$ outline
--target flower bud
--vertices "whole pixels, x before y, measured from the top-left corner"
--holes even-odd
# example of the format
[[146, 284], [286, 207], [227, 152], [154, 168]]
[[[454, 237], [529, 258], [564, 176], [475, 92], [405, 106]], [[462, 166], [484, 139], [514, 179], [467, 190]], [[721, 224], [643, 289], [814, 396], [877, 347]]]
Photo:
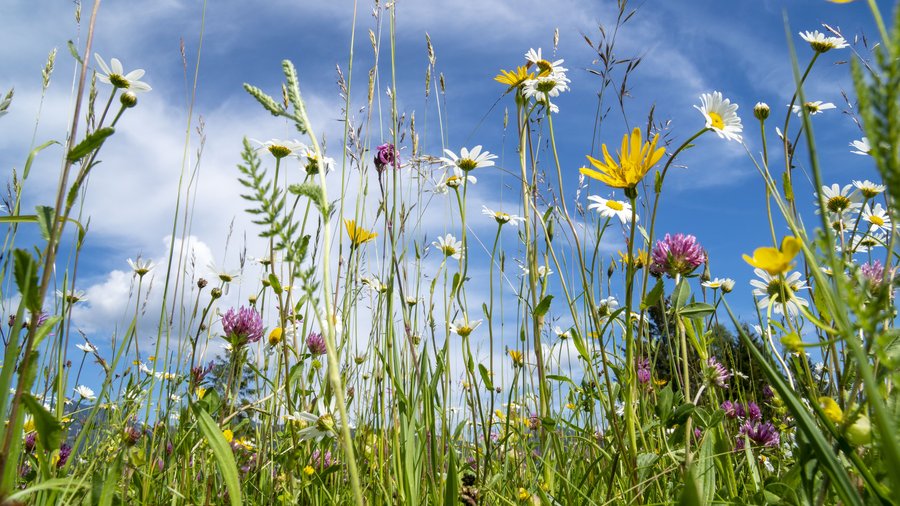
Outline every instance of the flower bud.
[[213, 300], [220, 298], [222, 295], [222, 291], [220, 288], [216, 287], [211, 290], [211, 296]]
[[754, 107], [753, 111], [755, 116], [758, 120], [763, 121], [767, 119], [771, 110], [767, 104], [762, 102], [758, 102]]
[[120, 102], [123, 107], [127, 108], [131, 108], [137, 105], [138, 99], [137, 95], [134, 92], [128, 91], [123, 93], [120, 97]]

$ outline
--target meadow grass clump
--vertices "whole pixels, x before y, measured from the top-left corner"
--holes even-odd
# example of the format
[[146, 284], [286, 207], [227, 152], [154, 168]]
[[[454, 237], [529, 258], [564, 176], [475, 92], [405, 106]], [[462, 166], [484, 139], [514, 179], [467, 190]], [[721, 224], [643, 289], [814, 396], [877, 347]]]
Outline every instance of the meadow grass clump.
[[[373, 67], [361, 92], [339, 66], [343, 137], [326, 144], [301, 92], [303, 69], [284, 59], [279, 86], [243, 85], [252, 100], [300, 138], [253, 141], [253, 124], [235, 153], [235, 175], [260, 257], [240, 253], [240, 269], [211, 264], [207, 278], [197, 276], [187, 222], [196, 194], [180, 184], [171, 237], [164, 262], [128, 258], [132, 287], [127, 314], [110, 337], [80, 332], [76, 318], [89, 304], [76, 269], [90, 227], [81, 211], [88, 185], [120, 123], [151, 89], [141, 69], [126, 72], [120, 60], [100, 58], [92, 48], [93, 16], [84, 47], [72, 48], [78, 67], [71, 119], [63, 139], [34, 146], [21, 173], [13, 173], [2, 261], [6, 324], [0, 394], [0, 500], [5, 504], [867, 504], [897, 504], [900, 496], [900, 334], [894, 329], [898, 208], [891, 195], [900, 193], [900, 17], [889, 32], [873, 0], [868, 2], [881, 35], [868, 60], [858, 53], [849, 58], [863, 137], [849, 144], [877, 166], [881, 180], [823, 181], [813, 118], [836, 106], [806, 98], [813, 65], [850, 45], [838, 30], [800, 32], [801, 49], [790, 44], [795, 89], [787, 107], [741, 107], [720, 90], [700, 94], [692, 124], [674, 129], [653, 119], [607, 136], [620, 142], [584, 148], [584, 166], [577, 171], [561, 162], [554, 122], [563, 112], [557, 102], [574, 87], [566, 61], [534, 47], [495, 76], [511, 150], [472, 142], [453, 146], [424, 127], [429, 120], [399, 110], [394, 62], [396, 3], [375, 5], [372, 50], [392, 64]], [[667, 204], [670, 168], [682, 166], [690, 149], [710, 143], [742, 146], [763, 187], [761, 211], [747, 216], [765, 222], [772, 241], [744, 245], [746, 267], [755, 273], [749, 289], [713, 269], [713, 238], [656, 225]], [[615, 35], [635, 15], [622, 0], [615, 25], [590, 46], [600, 58], [597, 126], [610, 120], [601, 112], [611, 90], [621, 103], [640, 59], [615, 60]], [[53, 203], [27, 211], [25, 187], [34, 157], [62, 145], [61, 172]], [[426, 108], [443, 130], [448, 98], [431, 41], [427, 36]], [[478, 192], [501, 172], [514, 181], [513, 195], [487, 205]], [[753, 299], [753, 314], [737, 314], [731, 307], [741, 297]], [[49, 85], [57, 54], [52, 52], [43, 70], [43, 94]], [[16, 100], [12, 90], [0, 96], [0, 119]], [[752, 153], [746, 138], [760, 135], [761, 153]], [[157, 305], [158, 322], [147, 324], [148, 305]], [[362, 119], [351, 111], [358, 96], [364, 99]], [[383, 130], [373, 110], [388, 118]]]

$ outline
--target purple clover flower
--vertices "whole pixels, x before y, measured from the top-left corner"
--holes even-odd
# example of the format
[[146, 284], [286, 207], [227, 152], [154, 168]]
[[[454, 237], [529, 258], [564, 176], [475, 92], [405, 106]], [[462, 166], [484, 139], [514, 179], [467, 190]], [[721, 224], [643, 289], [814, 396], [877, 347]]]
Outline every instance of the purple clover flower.
[[775, 395], [770, 386], [768, 385], [764, 385], [762, 392], [766, 400], [771, 400]]
[[61, 468], [65, 466], [71, 454], [72, 449], [70, 445], [64, 443], [61, 447], [59, 451], [59, 459], [56, 465], [57, 468]]
[[651, 372], [649, 368], [650, 364], [648, 359], [644, 358], [637, 359], [636, 372], [638, 380], [641, 384], [647, 384], [651, 379]]
[[307, 337], [305, 341], [307, 347], [310, 353], [315, 356], [319, 356], [324, 355], [327, 351], [326, 343], [322, 335], [316, 332], [312, 332]]
[[262, 319], [259, 313], [253, 308], [246, 308], [242, 306], [237, 311], [233, 308], [228, 310], [222, 318], [222, 323], [226, 338], [236, 347], [259, 341], [263, 334], [263, 328]]
[[860, 270], [862, 275], [871, 286], [878, 286], [882, 284], [884, 279], [884, 267], [879, 260], [875, 260], [870, 263], [865, 263], [860, 266]]
[[677, 275], [685, 275], [689, 274], [706, 261], [706, 255], [695, 236], [678, 233], [673, 236], [666, 234], [663, 240], [658, 241], [653, 249], [650, 270], [654, 273], [659, 275], [666, 274], [673, 278]]
[[766, 447], [777, 447], [780, 443], [780, 436], [777, 430], [771, 422], [759, 423], [752, 424], [747, 420], [741, 427], [738, 434], [735, 446], [735, 450], [743, 450], [745, 445], [745, 436], [748, 438], [752, 445]]
[[731, 376], [731, 373], [714, 357], [710, 357], [707, 362], [706, 376], [710, 382], [721, 388], [728, 388], [727, 381]]
[[756, 422], [761, 421], [762, 417], [761, 411], [759, 406], [753, 401], [749, 401], [747, 404], [746, 413], [748, 420]]
[[315, 449], [311, 457], [311, 465], [316, 468], [320, 470], [324, 470], [332, 465], [337, 462], [333, 458], [331, 451], [322, 452], [318, 449]]
[[26, 434], [24, 440], [24, 448], [27, 453], [31, 453], [35, 448], [37, 432], [33, 431]]
[[735, 404], [730, 400], [726, 400], [719, 406], [725, 411], [725, 416], [732, 419], [737, 418], [738, 414], [737, 413], [738, 408], [740, 407], [740, 403]]
[[387, 165], [391, 165], [394, 169], [398, 168], [399, 162], [399, 154], [393, 144], [389, 143], [385, 143], [377, 147], [374, 161], [376, 168], [379, 172], [383, 171]]

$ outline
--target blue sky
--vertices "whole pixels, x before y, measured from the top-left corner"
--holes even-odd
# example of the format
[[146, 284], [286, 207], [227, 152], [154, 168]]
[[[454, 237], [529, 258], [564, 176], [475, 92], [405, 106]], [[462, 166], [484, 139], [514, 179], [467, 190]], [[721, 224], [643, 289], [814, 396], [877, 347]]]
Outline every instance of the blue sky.
[[[328, 140], [331, 156], [339, 158], [341, 102], [336, 84], [335, 64], [346, 73], [354, 4], [350, 2], [229, 1], [211, 2], [207, 11], [190, 145], [185, 151], [189, 88], [197, 58], [202, 2], [163, 0], [156, 2], [108, 2], [101, 5], [94, 50], [106, 58], [118, 57], [127, 69], [143, 68], [153, 91], [140, 97], [140, 105], [126, 114], [90, 184], [84, 215], [90, 217], [91, 229], [79, 269], [77, 288], [86, 290], [91, 301], [77, 311], [75, 324], [102, 342], [126, 316], [132, 280], [125, 259], [139, 255], [161, 261], [165, 255], [184, 155], [191, 167], [199, 143], [194, 128], [202, 115], [206, 134], [191, 228], [199, 276], [209, 260], [234, 268], [242, 235], [256, 236], [244, 214], [236, 172], [242, 136], [260, 139], [296, 137], [291, 127], [263, 112], [240, 87], [247, 81], [277, 95], [282, 59], [296, 62], [315, 127]], [[554, 28], [561, 34], [555, 58], [564, 58], [573, 89], [557, 100], [561, 111], [555, 122], [568, 199], [574, 197], [578, 171], [590, 149], [599, 78], [587, 72], [596, 57], [581, 36], [599, 40], [597, 25], [613, 26], [615, 10], [611, 2], [563, 1], [557, 2], [484, 0], [477, 2], [438, 0], [431, 2], [397, 1], [397, 92], [401, 113], [416, 113], [418, 130], [429, 129], [423, 150], [439, 157], [443, 146], [454, 150], [479, 144], [501, 156], [497, 164], [516, 170], [514, 144], [502, 131], [503, 110], [514, 106], [492, 79], [500, 68], [513, 69], [532, 46], [551, 53]], [[616, 56], [623, 58], [640, 56], [643, 61], [629, 80], [631, 97], [624, 104], [630, 126], [642, 125], [653, 104], [657, 120], [667, 120], [675, 146], [703, 126], [703, 117], [693, 108], [701, 93], [719, 90], [740, 106], [746, 144], [755, 155], [761, 148], [752, 109], [757, 100], [769, 103], [779, 124], [794, 88], [783, 17], [786, 13], [801, 65], [813, 54], [796, 32], [820, 29], [823, 22], [840, 29], [851, 42], [855, 35], [877, 36], [864, 2], [836, 6], [821, 0], [650, 1], [628, 3], [639, 11], [618, 33]], [[707, 133], [682, 158], [667, 180], [657, 231], [693, 233], [710, 252], [714, 276], [735, 278], [738, 287], [730, 301], [744, 315], [753, 312], [748, 283], [753, 271], [740, 257], [768, 241], [761, 182], [742, 147]], [[38, 142], [64, 138], [75, 66], [65, 46], [71, 38], [83, 49], [84, 35], [74, 23], [72, 2], [37, 3], [29, 0], [7, 0], [0, 7], [0, 91], [17, 88], [10, 114], [0, 120], [0, 165], [7, 174], [24, 163], [38, 109], [41, 68], [50, 49], [58, 48], [57, 65], [34, 139]], [[847, 143], [862, 136], [847, 114], [841, 90], [853, 96], [848, 67], [849, 49], [826, 53], [815, 67], [806, 91], [808, 99], [835, 103], [839, 107], [814, 119], [826, 181], [843, 184], [877, 177], [871, 159], [851, 154]], [[493, 223], [480, 216], [481, 203], [506, 209], [518, 203], [515, 181], [497, 170], [485, 169], [472, 193], [469, 210], [474, 233], [486, 243], [492, 239]], [[374, 29], [371, 3], [358, 4], [353, 81], [354, 111], [363, 105], [367, 71], [374, 61], [367, 31]], [[425, 33], [429, 34], [448, 88], [442, 106], [447, 145], [437, 135], [435, 96], [424, 99]], [[27, 187], [25, 208], [49, 202], [59, 166], [59, 151], [49, 151], [38, 159]], [[599, 139], [616, 147], [627, 128], [613, 100], [606, 102], [612, 108]], [[459, 235], [458, 225], [447, 225], [438, 203], [421, 229], [431, 237], [446, 231]], [[380, 76], [390, 76], [386, 21], [381, 25], [383, 46]], [[812, 208], [812, 185], [798, 183], [799, 204]], [[368, 144], [375, 146], [388, 139], [386, 123], [372, 131]], [[257, 287], [241, 286], [229, 296], [236, 303]], [[593, 182], [589, 192], [609, 196], [610, 190]], [[249, 255], [260, 256], [259, 243], [250, 238]], [[225, 238], [234, 219], [234, 233], [225, 257]], [[472, 260], [475, 272], [484, 273], [486, 260]], [[376, 90], [386, 108], [386, 81]], [[186, 76], [179, 48], [183, 39], [187, 58]], [[85, 3], [82, 14], [85, 25], [92, 5]], [[774, 142], [774, 124], [769, 126], [769, 143]], [[890, 2], [881, 1], [883, 12], [890, 13]], [[516, 251], [511, 233], [507, 245]]]

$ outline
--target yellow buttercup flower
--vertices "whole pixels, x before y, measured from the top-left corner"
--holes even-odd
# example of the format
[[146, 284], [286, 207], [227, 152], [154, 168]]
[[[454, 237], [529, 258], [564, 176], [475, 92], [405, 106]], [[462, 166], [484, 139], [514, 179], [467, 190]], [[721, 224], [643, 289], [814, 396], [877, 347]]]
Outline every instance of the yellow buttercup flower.
[[580, 168], [580, 172], [587, 176], [601, 181], [614, 188], [633, 189], [653, 166], [660, 160], [665, 152], [663, 147], [657, 148], [658, 134], [649, 142], [644, 142], [639, 128], [635, 128], [631, 134], [624, 134], [617, 162], [609, 153], [605, 143], [602, 147], [604, 158], [603, 162], [587, 155], [590, 163], [596, 170], [585, 167]]
[[501, 84], [505, 84], [509, 86], [508, 91], [518, 86], [527, 80], [535, 78], [535, 74], [529, 72], [526, 66], [518, 66], [515, 71], [509, 71], [501, 69], [499, 74], [493, 79]]
[[315, 469], [310, 465], [306, 465], [303, 469], [304, 474], [308, 476], [310, 476], [315, 473]]
[[365, 229], [356, 225], [355, 220], [344, 220], [346, 231], [353, 247], [358, 247], [358, 246], [374, 239], [379, 234]]
[[838, 424], [842, 422], [843, 418], [842, 410], [835, 400], [829, 397], [823, 397], [818, 398], [819, 403], [822, 408], [825, 415], [832, 423]]
[[283, 333], [283, 329], [280, 327], [273, 328], [268, 337], [268, 341], [271, 346], [275, 346], [281, 341]]
[[792, 266], [792, 260], [800, 250], [800, 241], [792, 236], [786, 236], [783, 239], [780, 249], [769, 247], [761, 247], [754, 250], [753, 257], [744, 254], [743, 259], [752, 266], [766, 271], [773, 276], [786, 273]]
[[229, 429], [225, 429], [224, 431], [223, 429], [223, 435], [227, 443], [231, 443], [233, 439], [233, 433], [234, 432]]
[[522, 352], [515, 350], [509, 350], [508, 353], [513, 362], [514, 366], [518, 367], [522, 367], [524, 364], [524, 357]]

